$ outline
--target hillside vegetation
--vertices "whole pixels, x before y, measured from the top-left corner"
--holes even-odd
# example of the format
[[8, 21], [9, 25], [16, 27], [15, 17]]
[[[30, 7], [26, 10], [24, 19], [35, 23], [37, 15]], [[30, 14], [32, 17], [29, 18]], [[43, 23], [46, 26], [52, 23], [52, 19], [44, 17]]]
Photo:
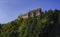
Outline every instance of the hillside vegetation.
[[49, 10], [44, 12], [40, 15], [35, 17], [30, 17], [27, 19], [22, 19], [20, 16], [18, 20], [18, 17], [17, 19], [6, 24], [2, 24], [2, 26], [0, 23], [0, 37], [56, 37], [57, 36], [58, 37], [60, 34], [60, 28], [59, 30], [60, 26], [60, 10], [54, 9], [56, 10]]

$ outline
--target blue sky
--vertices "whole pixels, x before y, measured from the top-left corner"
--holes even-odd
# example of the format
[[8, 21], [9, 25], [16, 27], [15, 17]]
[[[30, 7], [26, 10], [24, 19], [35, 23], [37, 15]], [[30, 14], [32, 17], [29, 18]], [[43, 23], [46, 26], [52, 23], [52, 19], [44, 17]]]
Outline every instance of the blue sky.
[[18, 15], [26, 13], [30, 10], [37, 9], [38, 8], [42, 8], [42, 10], [57, 9], [60, 9], [60, 0], [0, 0], [0, 23], [6, 23], [11, 21], [17, 18], [18, 16]]

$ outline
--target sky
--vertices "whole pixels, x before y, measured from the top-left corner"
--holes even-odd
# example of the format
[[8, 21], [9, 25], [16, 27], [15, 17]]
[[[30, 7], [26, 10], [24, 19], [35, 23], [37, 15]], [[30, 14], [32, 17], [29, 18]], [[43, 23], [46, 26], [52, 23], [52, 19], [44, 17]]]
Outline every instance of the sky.
[[7, 23], [11, 21], [16, 19], [19, 15], [29, 12], [29, 10], [31, 10], [35, 9], [40, 8], [44, 11], [45, 10], [54, 9], [52, 10], [57, 9], [59, 9], [60, 11], [60, 0], [0, 0], [0, 23], [3, 23], [1, 24], [6, 23]]

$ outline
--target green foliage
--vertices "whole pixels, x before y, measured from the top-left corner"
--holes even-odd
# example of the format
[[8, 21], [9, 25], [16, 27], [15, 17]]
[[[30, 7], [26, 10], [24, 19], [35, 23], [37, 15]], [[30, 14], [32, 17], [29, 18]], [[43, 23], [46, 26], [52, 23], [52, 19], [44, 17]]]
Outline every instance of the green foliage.
[[19, 17], [19, 18], [13, 21], [6, 24], [4, 24], [0, 25], [0, 37], [50, 37], [48, 35], [52, 34], [50, 33], [53, 28], [54, 27], [56, 23], [60, 25], [60, 10], [55, 9], [57, 10], [52, 11], [54, 10], [50, 10], [46, 11], [42, 14], [36, 17], [30, 17], [27, 19], [23, 19]]

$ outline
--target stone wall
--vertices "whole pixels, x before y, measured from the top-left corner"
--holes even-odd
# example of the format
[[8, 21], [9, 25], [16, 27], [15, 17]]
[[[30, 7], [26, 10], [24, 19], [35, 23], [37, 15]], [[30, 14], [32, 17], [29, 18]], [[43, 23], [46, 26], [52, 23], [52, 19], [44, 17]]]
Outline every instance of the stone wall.
[[34, 9], [36, 10], [32, 10], [25, 14], [20, 16], [22, 18], [34, 17], [40, 15], [41, 13], [41, 9]]
[[24, 15], [19, 16], [22, 18], [28, 18], [28, 14], [24, 14]]

